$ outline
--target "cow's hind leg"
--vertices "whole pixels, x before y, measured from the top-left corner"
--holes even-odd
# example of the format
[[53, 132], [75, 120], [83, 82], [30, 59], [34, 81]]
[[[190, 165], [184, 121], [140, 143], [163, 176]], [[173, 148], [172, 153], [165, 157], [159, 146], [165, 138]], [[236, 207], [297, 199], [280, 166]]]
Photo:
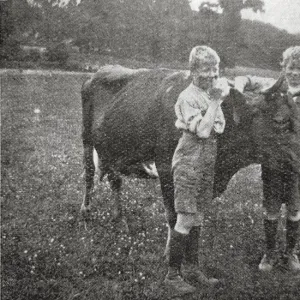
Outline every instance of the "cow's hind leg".
[[171, 173], [172, 172], [167, 170], [170, 169], [170, 166], [165, 166], [165, 168], [158, 168], [158, 170], [161, 186], [165, 211], [166, 220], [168, 224], [168, 236], [164, 254], [167, 258], [169, 254], [169, 247], [171, 230], [174, 229], [177, 219], [177, 213], [175, 212], [174, 203], [174, 190], [173, 177]]
[[113, 205], [112, 216], [114, 220], [118, 220], [122, 216], [121, 201], [121, 193], [122, 179], [120, 174], [110, 169], [108, 172], [108, 180], [110, 184], [110, 186], [112, 190], [112, 195]]
[[84, 145], [84, 164], [85, 172], [84, 176], [85, 184], [85, 193], [81, 207], [81, 212], [84, 217], [88, 217], [90, 211], [92, 194], [93, 191], [94, 181], [95, 168], [93, 160], [93, 146], [89, 145]]
[[121, 222], [120, 223], [123, 231], [124, 229], [128, 234], [129, 230], [129, 226], [128, 225], [126, 216], [122, 214], [121, 199], [121, 195], [122, 179], [120, 173], [114, 171], [110, 169], [108, 172], [108, 178], [112, 192], [113, 208], [112, 213], [112, 217], [113, 221]]

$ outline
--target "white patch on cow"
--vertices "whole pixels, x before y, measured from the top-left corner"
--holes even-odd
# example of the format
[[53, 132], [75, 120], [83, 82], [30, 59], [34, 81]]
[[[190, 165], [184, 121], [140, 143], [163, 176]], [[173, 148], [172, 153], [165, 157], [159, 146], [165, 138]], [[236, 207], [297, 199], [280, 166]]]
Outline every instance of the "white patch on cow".
[[93, 150], [93, 160], [95, 168], [95, 172], [99, 174], [100, 173], [99, 164], [99, 159], [98, 154], [95, 148]]
[[167, 94], [173, 87], [174, 86], [170, 86], [166, 91]]
[[154, 162], [149, 164], [148, 165], [144, 163], [141, 165], [143, 166], [145, 171], [149, 176], [157, 178], [159, 177], [156, 167], [156, 166]]

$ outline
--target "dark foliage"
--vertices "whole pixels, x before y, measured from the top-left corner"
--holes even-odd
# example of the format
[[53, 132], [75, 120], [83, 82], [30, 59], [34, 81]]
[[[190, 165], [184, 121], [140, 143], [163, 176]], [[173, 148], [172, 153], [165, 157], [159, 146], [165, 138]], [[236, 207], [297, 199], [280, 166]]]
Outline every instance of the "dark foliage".
[[[161, 1], [143, 0], [135, 0], [121, 1], [117, 0], [105, 1], [82, 0], [78, 6], [75, 1], [70, 1], [67, 7], [59, 7], [55, 1], [38, 0], [39, 6], [30, 6], [26, 0], [14, 0], [12, 5], [5, 5], [1, 2], [3, 8], [1, 12], [2, 22], [2, 40], [6, 40], [9, 36], [22, 37], [22, 44], [33, 44], [47, 45], [51, 47], [48, 60], [53, 61], [58, 61], [65, 65], [67, 55], [64, 50], [52, 49], [56, 43], [72, 39], [84, 55], [94, 53], [125, 58], [132, 58], [144, 61], [186, 61], [191, 48], [198, 44], [208, 44], [217, 50], [221, 57], [224, 66], [231, 67], [236, 65], [278, 68], [282, 51], [287, 47], [300, 42], [299, 36], [289, 34], [285, 31], [259, 22], [251, 22], [241, 19], [241, 10], [245, 8], [251, 8], [255, 11], [264, 9], [262, 0], [243, 1], [239, 0], [230, 1], [220, 0], [218, 4], [202, 3], [199, 12], [192, 11], [187, 0], [176, 1], [166, 0]], [[218, 7], [224, 9], [222, 14], [215, 11]]]
[[65, 65], [69, 57], [69, 54], [67, 46], [63, 43], [61, 43], [59, 44], [48, 48], [46, 53], [45, 55], [45, 59], [51, 62], [58, 62], [61, 66]]

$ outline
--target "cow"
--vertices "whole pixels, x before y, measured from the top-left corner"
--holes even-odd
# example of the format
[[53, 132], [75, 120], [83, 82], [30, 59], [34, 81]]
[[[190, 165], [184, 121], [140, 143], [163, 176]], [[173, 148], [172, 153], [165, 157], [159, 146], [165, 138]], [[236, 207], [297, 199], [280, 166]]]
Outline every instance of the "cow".
[[[84, 198], [81, 208], [83, 214], [89, 213], [90, 208], [95, 168], [93, 161], [93, 151], [96, 150], [99, 157], [100, 179], [107, 175], [113, 194], [113, 214], [116, 219], [121, 216], [120, 191], [122, 183], [121, 174], [127, 175], [135, 169], [131, 167], [150, 161], [155, 162], [160, 181], [166, 218], [169, 228], [173, 228], [176, 222], [176, 213], [174, 207], [174, 189], [171, 168], [172, 157], [181, 133], [174, 127], [175, 119], [174, 106], [179, 94], [190, 84], [191, 79], [187, 71], [164, 69], [130, 69], [119, 66], [104, 66], [82, 85], [82, 107], [83, 117], [82, 136], [84, 153], [85, 181], [86, 185]], [[230, 94], [222, 104], [222, 108], [226, 121], [226, 127], [224, 133], [217, 138], [218, 149], [215, 167], [214, 192], [214, 197], [219, 197], [225, 190], [232, 176], [242, 168], [254, 163], [262, 163], [264, 151], [269, 151], [269, 156], [274, 156], [275, 164], [280, 142], [272, 133], [281, 135], [282, 120], [286, 120], [292, 112], [287, 99], [283, 97], [249, 97], [232, 88]], [[288, 160], [293, 154], [286, 150], [285, 144], [281, 153], [286, 153]]]

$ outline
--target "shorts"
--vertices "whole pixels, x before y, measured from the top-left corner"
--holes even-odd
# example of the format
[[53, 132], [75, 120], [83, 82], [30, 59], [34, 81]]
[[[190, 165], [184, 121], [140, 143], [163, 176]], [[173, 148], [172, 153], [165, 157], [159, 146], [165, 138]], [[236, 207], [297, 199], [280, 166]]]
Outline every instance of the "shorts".
[[175, 211], [178, 213], [200, 213], [205, 210], [206, 206], [210, 204], [213, 198], [214, 170], [215, 163], [217, 152], [217, 143], [215, 135], [207, 139], [198, 138], [195, 134], [184, 131], [182, 136], [179, 141], [172, 160], [172, 167], [174, 182], [174, 191]]
[[293, 172], [292, 168], [286, 164], [282, 164], [281, 170], [271, 169], [263, 165], [262, 166], [263, 195], [264, 195], [263, 205], [267, 212], [276, 214], [280, 211], [282, 204], [286, 204], [287, 210], [290, 212], [300, 211], [300, 174]]

